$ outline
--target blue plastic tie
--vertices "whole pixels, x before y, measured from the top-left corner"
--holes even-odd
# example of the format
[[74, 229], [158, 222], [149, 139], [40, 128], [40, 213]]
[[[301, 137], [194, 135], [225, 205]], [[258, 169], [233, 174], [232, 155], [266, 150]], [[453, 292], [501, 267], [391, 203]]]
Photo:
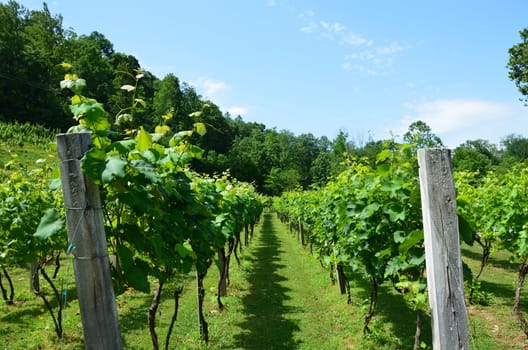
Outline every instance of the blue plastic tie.
[[75, 245], [72, 243], [70, 243], [67, 249], [66, 253], [67, 255], [71, 254], [74, 249], [75, 249]]

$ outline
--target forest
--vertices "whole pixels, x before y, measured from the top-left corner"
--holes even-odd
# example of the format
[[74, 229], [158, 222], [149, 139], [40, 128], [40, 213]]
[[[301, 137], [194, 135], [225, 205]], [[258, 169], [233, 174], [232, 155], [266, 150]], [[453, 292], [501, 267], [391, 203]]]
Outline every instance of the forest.
[[[192, 163], [195, 170], [210, 174], [228, 172], [237, 179], [254, 183], [258, 191], [270, 195], [278, 195], [287, 190], [324, 185], [328, 179], [344, 170], [347, 159], [366, 157], [372, 160], [388, 143], [383, 140], [375, 140], [370, 136], [353, 141], [346, 132], [340, 131], [335, 138], [317, 137], [309, 133], [298, 135], [256, 122], [246, 122], [241, 117], [222, 112], [215, 103], [200, 96], [193, 86], [179, 79], [175, 72], [159, 78], [143, 68], [133, 55], [115, 51], [112, 43], [103, 33], [93, 32], [88, 35], [78, 35], [73, 29], [64, 27], [61, 15], [51, 14], [45, 2], [41, 11], [30, 11], [14, 0], [0, 5], [0, 59], [2, 66], [0, 73], [0, 121], [38, 124], [48, 128], [65, 131], [74, 124], [68, 105], [71, 94], [58, 85], [65, 73], [63, 62], [71, 66], [71, 71], [88, 82], [84, 94], [102, 103], [115, 131], [125, 131], [133, 125], [142, 125], [150, 132], [159, 122], [169, 112], [174, 116], [167, 124], [177, 130], [187, 130], [197, 121], [205, 124], [207, 131], [203, 136], [193, 136], [193, 142], [204, 150], [203, 156]], [[505, 168], [528, 157], [528, 139], [522, 135], [505, 135], [498, 146], [486, 140], [468, 140], [453, 150], [453, 162], [455, 170], [478, 171], [483, 175], [494, 167]], [[443, 147], [442, 142], [425, 123], [419, 121], [410, 125], [403, 142], [417, 142], [418, 146]], [[122, 117], [116, 120], [117, 115], [128, 116], [128, 92], [120, 87], [135, 85], [135, 76], [140, 71], [142, 75], [133, 96], [142, 103], [135, 104], [133, 120]], [[512, 80], [523, 73], [512, 70]], [[192, 119], [188, 115], [198, 111]]]

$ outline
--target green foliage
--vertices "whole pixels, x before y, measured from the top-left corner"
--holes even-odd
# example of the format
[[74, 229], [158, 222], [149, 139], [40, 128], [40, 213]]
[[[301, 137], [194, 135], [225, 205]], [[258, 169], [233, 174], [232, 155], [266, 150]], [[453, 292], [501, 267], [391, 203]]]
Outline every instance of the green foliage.
[[492, 170], [499, 162], [500, 155], [496, 146], [484, 140], [475, 140], [471, 141], [467, 141], [454, 149], [452, 160], [455, 171], [478, 172], [480, 176], [484, 176], [488, 172]]
[[472, 304], [476, 305], [489, 306], [493, 305], [495, 301], [495, 296], [492, 292], [486, 291], [482, 289], [481, 281], [477, 281], [471, 285], [470, 288], [472, 292]]
[[278, 168], [272, 168], [270, 172], [265, 181], [265, 185], [264, 186], [268, 193], [272, 195], [280, 195], [283, 191], [294, 190], [295, 188], [300, 186], [300, 176], [299, 172], [295, 169], [290, 169], [282, 170]]
[[510, 134], [503, 138], [502, 143], [504, 147], [504, 155], [503, 153], [504, 162], [509, 165], [521, 162], [528, 159], [528, 139], [520, 135]]
[[406, 143], [411, 144], [415, 144], [417, 148], [442, 148], [443, 146], [442, 140], [437, 136], [433, 134], [431, 129], [425, 122], [421, 121], [417, 121], [412, 123], [409, 127], [408, 131], [404, 134], [403, 138]]
[[62, 204], [58, 189], [50, 187], [52, 167], [42, 162], [39, 169], [29, 170], [22, 166], [10, 169], [9, 177], [0, 187], [0, 266], [7, 266], [35, 262], [43, 264], [59, 250], [66, 246], [64, 238], [64, 227], [60, 223], [56, 224]]
[[52, 16], [46, 4], [41, 11], [29, 11], [14, 1], [10, 1], [6, 4], [0, 4], [0, 32], [4, 33], [0, 37], [0, 59], [2, 63], [2, 69], [0, 83], [0, 115], [3, 120], [10, 121], [29, 122], [55, 128], [65, 128], [65, 106], [55, 87], [55, 83], [59, 78], [61, 70], [57, 65], [67, 52], [66, 43], [69, 38], [69, 33], [62, 28], [62, 18], [58, 16]]
[[[167, 123], [173, 118], [172, 112], [161, 117], [164, 124], [155, 127], [152, 134], [143, 126], [131, 123], [123, 137], [109, 130], [110, 124], [101, 104], [80, 94], [82, 85], [76, 75], [67, 74], [61, 86], [73, 89], [74, 95], [71, 99], [74, 119], [80, 123], [72, 131], [86, 130], [91, 132], [94, 146], [81, 158], [81, 169], [101, 188], [107, 237], [113, 254], [117, 261], [114, 265], [114, 276], [120, 292], [129, 287], [149, 293], [149, 278], [157, 279], [161, 285], [176, 273], [188, 273], [194, 265], [200, 276], [205, 276], [214, 259], [214, 255], [246, 227], [254, 224], [263, 209], [259, 198], [251, 186], [223, 177], [209, 178], [201, 176], [189, 168], [192, 161], [202, 156], [202, 150], [191, 143], [193, 135], [206, 135], [207, 126], [202, 121], [193, 121], [191, 130], [173, 131]], [[145, 108], [145, 103], [135, 95], [144, 75], [138, 71], [132, 84], [120, 87], [129, 93], [129, 107], [122, 108], [116, 116], [130, 115], [133, 122], [138, 108]], [[197, 118], [206, 113], [209, 106], [204, 105], [202, 110], [192, 113], [189, 118]]]
[[377, 155], [377, 164], [374, 168], [365, 160], [355, 160], [340, 174], [323, 188], [316, 191], [294, 192], [286, 193], [274, 202], [274, 207], [281, 216], [294, 223], [301, 220], [310, 232], [309, 240], [314, 247], [317, 255], [324, 265], [342, 264], [352, 271], [362, 271], [372, 287], [370, 310], [366, 322], [372, 316], [376, 295], [377, 285], [386, 280], [392, 281], [396, 285], [403, 282], [407, 288], [401, 288], [407, 298], [420, 308], [425, 308], [423, 282], [418, 282], [422, 277], [425, 265], [420, 197], [414, 156], [409, 156], [412, 145], [395, 145], [387, 143], [384, 150]]
[[46, 211], [42, 217], [34, 235], [34, 237], [41, 239], [46, 239], [56, 234], [62, 230], [64, 226], [64, 222], [62, 219], [58, 210], [54, 208], [51, 208]]
[[12, 123], [4, 123], [0, 122], [0, 145], [10, 147], [34, 146], [40, 148], [49, 149], [54, 140], [55, 136], [58, 132], [58, 130], [50, 130], [42, 126], [26, 123], [22, 124], [16, 121]]
[[492, 297], [485, 291], [481, 291], [478, 279], [494, 248], [502, 249], [511, 253], [511, 261], [519, 265], [513, 313], [517, 316], [521, 325], [525, 322], [520, 309], [520, 299], [524, 280], [527, 273], [526, 264], [528, 257], [528, 218], [526, 209], [528, 205], [528, 169], [525, 164], [521, 163], [512, 167], [507, 171], [499, 176], [490, 172], [478, 182], [469, 180], [467, 174], [462, 174], [458, 177], [460, 204], [460, 211], [476, 232], [475, 239], [481, 246], [483, 250], [480, 270], [470, 285], [471, 291], [471, 302], [488, 303]]
[[528, 257], [528, 249], [525, 241], [526, 223], [526, 208], [528, 199], [527, 186], [528, 176], [526, 165], [518, 164], [508, 172], [499, 176], [493, 173], [489, 173], [478, 182], [474, 180], [475, 176], [469, 173], [456, 173], [456, 181], [458, 193], [459, 212], [467, 221], [478, 235], [479, 240], [486, 240], [512, 252], [518, 261], [522, 261]]
[[524, 28], [519, 32], [521, 40], [521, 42], [513, 46], [508, 50], [509, 56], [509, 60], [507, 66], [509, 70], [508, 75], [510, 79], [514, 82], [523, 97], [524, 102], [528, 102], [528, 28]]
[[[0, 187], [0, 267], [7, 278], [7, 269], [17, 266], [30, 264], [35, 267], [34, 272], [30, 277], [30, 281], [34, 294], [42, 299], [55, 324], [55, 332], [59, 337], [62, 333], [62, 307], [58, 291], [53, 280], [46, 275], [45, 267], [60, 254], [60, 250], [66, 247], [64, 227], [60, 212], [62, 212], [62, 198], [57, 188], [49, 183], [52, 173], [52, 167], [45, 160], [41, 160], [37, 169], [29, 170], [22, 165], [18, 165], [8, 162], [5, 167], [10, 169], [8, 174], [2, 171], [0, 175], [5, 180]], [[50, 303], [49, 296], [40, 285], [40, 274], [52, 291], [51, 296], [55, 302]], [[11, 289], [11, 299], [6, 299], [7, 303], [12, 303], [15, 291]]]

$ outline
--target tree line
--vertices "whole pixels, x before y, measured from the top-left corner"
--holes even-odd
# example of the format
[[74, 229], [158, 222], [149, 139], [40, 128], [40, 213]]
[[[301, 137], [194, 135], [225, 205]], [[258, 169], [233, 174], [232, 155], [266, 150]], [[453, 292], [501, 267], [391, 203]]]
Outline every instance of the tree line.
[[[102, 103], [115, 130], [125, 132], [134, 125], [144, 125], [149, 132], [162, 121], [164, 115], [171, 114], [173, 118], [166, 124], [175, 130], [188, 130], [196, 122], [202, 122], [208, 130], [203, 136], [194, 136], [193, 142], [205, 151], [202, 158], [194, 161], [193, 166], [197, 171], [212, 174], [229, 171], [232, 176], [242, 181], [252, 182], [260, 192], [273, 195], [298, 187], [323, 186], [329, 178], [338, 174], [346, 167], [346, 160], [356, 157], [374, 158], [387, 143], [382, 140], [351, 141], [343, 130], [333, 139], [317, 137], [310, 133], [298, 135], [286, 130], [277, 130], [260, 123], [244, 121], [241, 117], [223, 113], [215, 103], [200, 96], [194, 88], [171, 73], [161, 78], [142, 68], [138, 60], [132, 55], [115, 51], [112, 43], [102, 33], [94, 32], [88, 35], [78, 35], [73, 29], [64, 28], [61, 15], [53, 15], [44, 2], [42, 10], [28, 10], [15, 1], [0, 4], [0, 59], [2, 66], [0, 73], [0, 121], [39, 124], [49, 128], [65, 131], [74, 124], [68, 107], [71, 94], [65, 90], [61, 90], [58, 83], [64, 76], [63, 61], [71, 64], [73, 72], [87, 81], [85, 95]], [[520, 135], [508, 135], [500, 146], [494, 145], [485, 140], [467, 141], [454, 151], [454, 165], [464, 170], [478, 170], [484, 173], [494, 166], [524, 160], [528, 155], [528, 139]], [[527, 58], [525, 30], [520, 33], [524, 41], [510, 49], [510, 77], [525, 96]], [[430, 146], [442, 146], [441, 140], [432, 134], [430, 129], [423, 121], [412, 123], [404, 137], [421, 137], [433, 142]], [[121, 87], [136, 84], [136, 76], [140, 71], [142, 75], [134, 91], [135, 98], [142, 103], [136, 103], [132, 121], [123, 110], [129, 107], [129, 93]]]

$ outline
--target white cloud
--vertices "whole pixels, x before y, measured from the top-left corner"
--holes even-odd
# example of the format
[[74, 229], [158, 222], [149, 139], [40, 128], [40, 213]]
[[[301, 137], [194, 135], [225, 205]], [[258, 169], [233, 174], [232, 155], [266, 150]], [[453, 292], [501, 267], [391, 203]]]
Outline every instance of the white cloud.
[[[365, 72], [370, 75], [378, 75], [386, 72], [392, 65], [394, 61], [394, 57], [399, 53], [406, 49], [397, 42], [393, 42], [388, 45], [369, 48], [363, 50], [357, 51], [345, 56], [345, 63], [344, 68], [347, 70], [356, 70], [361, 72]], [[367, 42], [367, 46], [372, 46], [372, 41]]]
[[316, 35], [327, 40], [334, 41], [352, 51], [352, 52], [344, 56], [344, 62], [341, 67], [346, 70], [352, 70], [362, 72], [371, 75], [378, 75], [386, 72], [392, 66], [395, 56], [406, 49], [396, 41], [394, 41], [387, 45], [381, 46], [374, 45], [374, 41], [359, 34], [349, 29], [343, 23], [317, 19], [314, 11], [305, 11], [298, 16], [304, 24], [299, 29], [300, 32], [307, 34]]
[[300, 28], [299, 30], [304, 33], [312, 33], [316, 31], [318, 27], [318, 25], [314, 22], [312, 22], [307, 25]]
[[175, 66], [168, 65], [152, 66], [147, 66], [149, 65], [145, 66], [145, 69], [155, 75], [157, 78], [162, 79], [168, 74], [173, 72], [177, 70]]
[[305, 24], [305, 25], [300, 28], [299, 30], [304, 33], [308, 34], [313, 33], [317, 31], [319, 27], [318, 23], [313, 19], [314, 15], [315, 15], [313, 11], [308, 10], [300, 14], [299, 16]]
[[249, 108], [241, 106], [232, 106], [227, 109], [227, 112], [232, 116], [244, 115], [248, 113], [249, 112]]
[[304, 18], [308, 18], [313, 17], [315, 16], [315, 12], [311, 10], [307, 10], [303, 12], [299, 15], [299, 17]]
[[213, 99], [215, 95], [222, 91], [228, 90], [231, 88], [226, 83], [209, 78], [200, 78], [196, 80], [189, 83], [193, 86], [198, 90], [207, 98]]
[[500, 119], [511, 113], [511, 106], [506, 104], [474, 99], [446, 99], [427, 102], [416, 105], [410, 105], [412, 112], [404, 117], [403, 122], [409, 124], [415, 121], [420, 120], [428, 124], [435, 132], [444, 133], [475, 126], [480, 123], [495, 119]]
[[372, 40], [368, 40], [356, 34], [351, 32], [348, 32], [344, 34], [342, 38], [343, 42], [349, 45], [354, 46], [363, 45], [370, 46], [374, 43], [373, 42]]
[[277, 1], [275, 0], [268, 0], [267, 2], [267, 6], [271, 7], [275, 7], [277, 5]]
[[304, 33], [309, 34], [314, 33], [319, 35], [322, 37], [332, 41], [336, 41], [342, 44], [350, 46], [372, 45], [372, 40], [369, 40], [347, 29], [346, 26], [339, 22], [331, 22], [324, 20], [319, 20], [315, 18], [315, 13], [312, 11], [305, 11], [299, 15], [304, 24], [299, 30]]
[[221, 111], [228, 112], [231, 116], [246, 115], [250, 112], [250, 108], [245, 106], [230, 105], [229, 98], [230, 93], [225, 93], [232, 90], [231, 86], [224, 82], [210, 78], [202, 77], [189, 82], [189, 84], [195, 88], [198, 93], [202, 95], [205, 99], [209, 99], [219, 107]]
[[409, 125], [414, 122], [420, 120], [426, 123], [436, 135], [442, 139], [447, 147], [452, 148], [468, 140], [485, 139], [497, 144], [501, 138], [511, 133], [526, 133], [527, 128], [519, 125], [525, 125], [528, 117], [528, 109], [522, 107], [518, 104], [503, 103], [479, 99], [460, 99], [442, 99], [415, 104], [409, 104], [405, 107], [410, 111], [402, 117], [399, 124], [390, 128], [393, 133], [400, 136], [407, 131]]

